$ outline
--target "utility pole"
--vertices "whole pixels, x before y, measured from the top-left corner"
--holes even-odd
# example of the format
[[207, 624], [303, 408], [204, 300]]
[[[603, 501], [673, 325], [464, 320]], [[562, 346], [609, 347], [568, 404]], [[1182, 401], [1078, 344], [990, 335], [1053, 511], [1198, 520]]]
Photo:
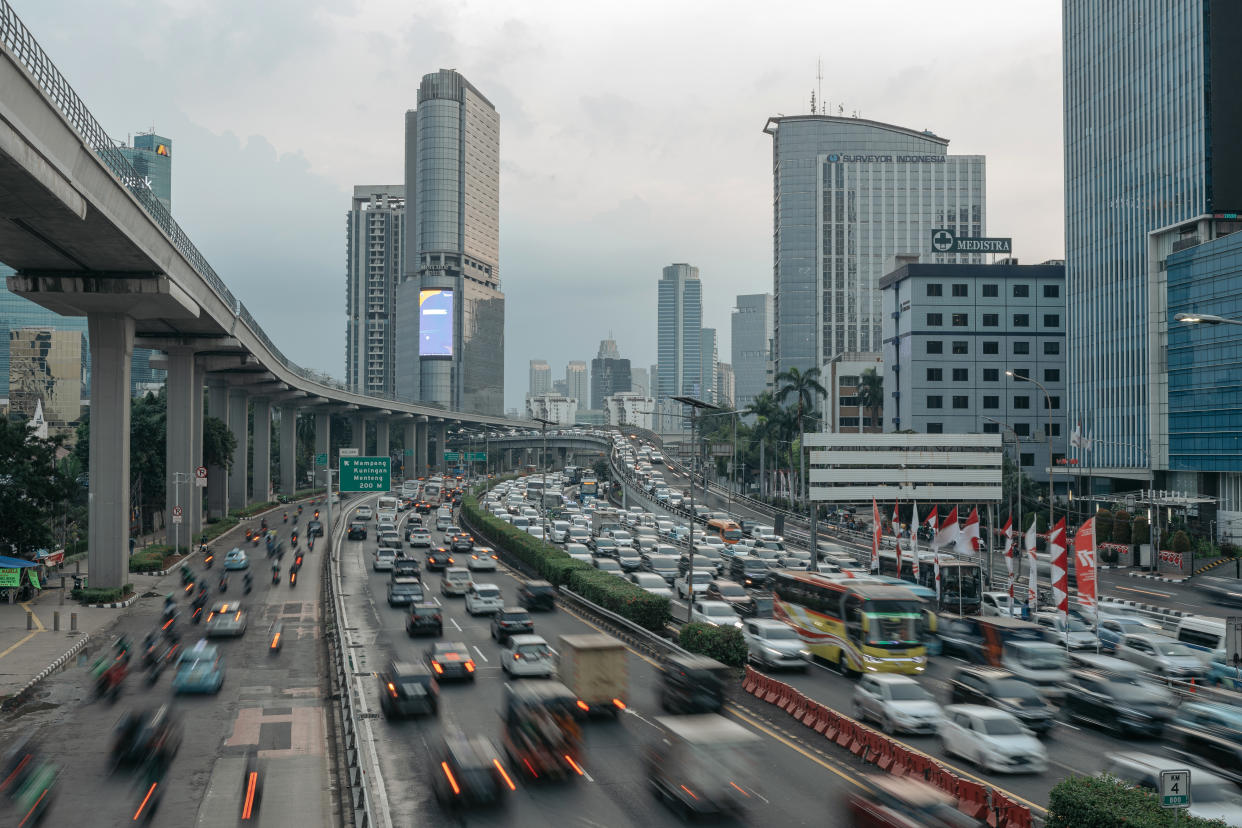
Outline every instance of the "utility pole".
[[697, 410], [702, 409], [716, 409], [717, 406], [690, 396], [678, 396], [671, 399], [691, 407], [691, 438], [692, 454], [690, 471], [689, 502], [689, 519], [687, 577], [687, 610], [686, 619], [689, 624], [694, 598], [694, 541], [696, 517], [694, 506], [694, 459], [697, 454], [696, 434]]

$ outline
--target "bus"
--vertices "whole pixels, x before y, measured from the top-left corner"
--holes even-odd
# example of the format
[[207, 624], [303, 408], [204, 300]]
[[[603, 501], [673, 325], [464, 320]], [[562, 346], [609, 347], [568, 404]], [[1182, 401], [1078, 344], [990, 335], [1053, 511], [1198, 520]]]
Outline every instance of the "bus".
[[713, 519], [708, 522], [707, 527], [708, 532], [721, 538], [725, 544], [730, 545], [736, 544], [744, 536], [738, 523], [731, 519]]
[[441, 502], [442, 484], [442, 478], [438, 477], [434, 477], [423, 484], [423, 492], [422, 501], [434, 506], [438, 506]]
[[[977, 614], [981, 611], [982, 589], [982, 567], [978, 562], [963, 560], [942, 553], [940, 557], [940, 570], [941, 578], [939, 610], [968, 615]], [[901, 571], [897, 573], [896, 554], [894, 549], [881, 549], [880, 554], [880, 573], [914, 583], [912, 556], [911, 550], [903, 549]], [[934, 554], [926, 551], [919, 551], [920, 570], [917, 584], [934, 592], [936, 588]]]
[[814, 573], [791, 571], [772, 572], [770, 582], [774, 601], [773, 616], [792, 625], [813, 654], [850, 673], [879, 672], [918, 674], [926, 669], [927, 655], [921, 632], [924, 615], [922, 602], [907, 588], [852, 579], [834, 580]]
[[396, 522], [398, 509], [398, 499], [394, 496], [390, 494], [380, 496], [377, 503], [376, 512], [376, 518], [378, 522]]

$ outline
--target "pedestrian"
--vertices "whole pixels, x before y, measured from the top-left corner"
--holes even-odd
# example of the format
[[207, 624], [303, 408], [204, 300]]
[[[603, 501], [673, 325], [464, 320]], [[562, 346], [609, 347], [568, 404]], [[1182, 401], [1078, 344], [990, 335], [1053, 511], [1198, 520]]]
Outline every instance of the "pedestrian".
[[134, 555], [136, 543], [135, 538], [131, 536], [129, 539], [129, 553], [132, 557], [133, 553]]

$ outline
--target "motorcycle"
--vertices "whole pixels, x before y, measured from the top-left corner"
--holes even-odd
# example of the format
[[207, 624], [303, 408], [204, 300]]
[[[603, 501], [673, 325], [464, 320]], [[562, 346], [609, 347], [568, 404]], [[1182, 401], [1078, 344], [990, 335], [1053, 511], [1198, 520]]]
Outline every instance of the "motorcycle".
[[283, 521], [286, 525], [288, 522], [288, 513], [284, 511], [283, 516]]
[[253, 580], [251, 575], [248, 570], [244, 576], [243, 580], [244, 584], [244, 593], [249, 594], [252, 590], [252, 582]]
[[210, 569], [214, 563], [214, 554], [207, 550], [204, 560], [204, 568]]
[[272, 584], [277, 586], [280, 582], [280, 570], [278, 565], [273, 566], [272, 573]]
[[218, 587], [218, 591], [222, 593], [226, 592], [228, 587], [228, 578], [227, 573], [222, 573], [219, 582]]
[[292, 588], [296, 586], [297, 578], [297, 568], [291, 568], [290, 573], [290, 587]]
[[269, 653], [273, 655], [280, 652], [283, 627], [282, 622], [277, 621], [272, 626], [270, 636]]

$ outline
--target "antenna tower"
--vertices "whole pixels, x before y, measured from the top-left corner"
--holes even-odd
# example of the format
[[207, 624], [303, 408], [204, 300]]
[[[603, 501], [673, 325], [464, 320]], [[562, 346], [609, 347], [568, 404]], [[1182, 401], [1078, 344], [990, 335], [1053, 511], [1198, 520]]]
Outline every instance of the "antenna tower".
[[[824, 107], [822, 91], [822, 59], [817, 59], [817, 85], [818, 95], [820, 102], [821, 114], [824, 114]], [[814, 103], [812, 109], [812, 114], [815, 114]]]

